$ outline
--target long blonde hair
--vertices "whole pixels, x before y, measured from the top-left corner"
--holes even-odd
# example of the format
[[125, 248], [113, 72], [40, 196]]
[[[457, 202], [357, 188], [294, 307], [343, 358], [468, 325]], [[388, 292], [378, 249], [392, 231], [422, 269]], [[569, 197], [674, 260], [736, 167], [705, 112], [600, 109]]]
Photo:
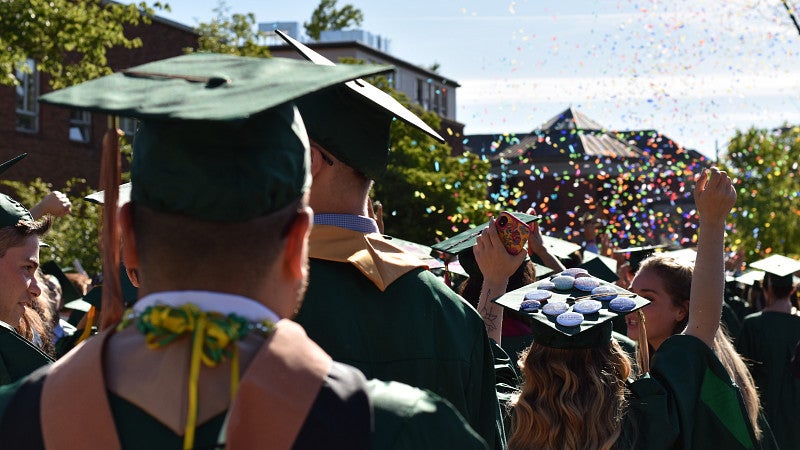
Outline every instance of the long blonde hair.
[[[733, 346], [724, 326], [721, 322], [714, 339], [714, 346], [713, 350], [731, 378], [738, 386], [742, 395], [745, 407], [753, 429], [756, 439], [760, 440], [762, 433], [758, 420], [758, 416], [761, 408], [757, 390], [751, 374], [745, 363]], [[665, 286], [669, 287], [669, 295], [673, 305], [677, 306], [689, 300], [694, 265], [684, 264], [671, 257], [656, 254], [646, 259], [641, 263], [639, 271], [652, 270], [663, 280]], [[678, 334], [683, 331], [688, 320], [688, 315], [685, 320], [676, 324], [673, 334]], [[636, 358], [641, 359], [638, 353]]]
[[534, 343], [520, 355], [520, 365], [524, 379], [521, 392], [514, 398], [509, 449], [562, 449], [567, 448], [606, 449], [611, 448], [621, 434], [623, 420], [627, 410], [626, 381], [632, 371], [629, 358], [613, 338], [608, 344], [588, 349], [554, 349]]

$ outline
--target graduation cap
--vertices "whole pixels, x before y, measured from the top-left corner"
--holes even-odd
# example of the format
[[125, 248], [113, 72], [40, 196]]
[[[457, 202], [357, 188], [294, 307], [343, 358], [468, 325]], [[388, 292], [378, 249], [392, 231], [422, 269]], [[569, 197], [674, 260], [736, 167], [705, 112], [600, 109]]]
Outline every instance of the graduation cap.
[[586, 270], [601, 280], [612, 283], [616, 282], [620, 278], [617, 274], [617, 261], [612, 258], [590, 252], [584, 252], [583, 262], [578, 267]]
[[726, 281], [734, 281], [749, 286], [753, 286], [756, 281], [763, 281], [764, 272], [760, 270], [748, 270], [737, 276], [731, 276], [729, 279], [726, 275]]
[[27, 156], [27, 153], [23, 153], [1, 164], [0, 165], [0, 175], [1, 175], [7, 171], [8, 169], [14, 165], [19, 161]]
[[[460, 266], [468, 276], [482, 275], [474, 257], [473, 249], [478, 237], [488, 226], [489, 222], [485, 223], [460, 233], [450, 238], [430, 246], [433, 250], [449, 254], [458, 256], [458, 261]], [[519, 212], [510, 212], [516, 218], [528, 224], [539, 220], [542, 216], [526, 214]], [[533, 262], [537, 278], [552, 273], [552, 270], [544, 266]]]
[[[65, 304], [64, 308], [74, 310], [67, 321], [75, 326], [84, 315], [92, 306], [99, 310], [102, 308], [102, 294], [103, 292], [102, 285], [96, 285], [86, 295], [82, 297]], [[131, 282], [127, 274], [125, 267], [121, 265], [120, 270], [120, 281], [123, 305], [128, 308], [135, 303], [138, 298], [138, 289]]]
[[14, 226], [21, 221], [34, 221], [30, 211], [17, 201], [5, 194], [0, 194], [0, 228]]
[[793, 273], [800, 271], [800, 261], [781, 255], [773, 255], [748, 265], [752, 268], [765, 271], [764, 279], [769, 278], [771, 286], [791, 287], [794, 283]]
[[[567, 349], [596, 347], [612, 339], [613, 319], [634, 312], [651, 302], [629, 291], [590, 275], [578, 278], [590, 279], [596, 286], [591, 292], [580, 290], [574, 287], [567, 289], [553, 289], [547, 292], [536, 288], [542, 281], [508, 292], [493, 301], [514, 313], [529, 318], [534, 342], [548, 347]], [[522, 309], [527, 295], [535, 291], [531, 296], [548, 297], [541, 300], [538, 308]], [[606, 294], [600, 294], [601, 288]]]
[[[360, 172], [370, 179], [377, 179], [384, 173], [388, 162], [391, 122], [397, 118], [417, 128], [440, 142], [445, 142], [440, 135], [413, 113], [388, 94], [359, 78], [298, 99], [296, 103], [305, 121], [309, 137], [344, 163]], [[318, 53], [276, 29], [276, 33], [305, 58], [313, 63], [331, 67], [335, 64]]]
[[28, 375], [40, 367], [53, 362], [51, 358], [16, 332], [13, 328], [0, 320], [0, 384], [7, 384], [12, 383]]
[[228, 222], [244, 221], [279, 210], [301, 196], [310, 184], [308, 169], [308, 143], [302, 120], [291, 102], [299, 97], [345, 81], [390, 70], [392, 66], [320, 66], [302, 61], [280, 58], [253, 58], [207, 53], [195, 53], [153, 62], [41, 96], [42, 102], [97, 112], [140, 119], [133, 146], [131, 199], [156, 211], [185, 215], [209, 221]]
[[697, 252], [695, 248], [683, 248], [678, 250], [664, 251], [659, 254], [673, 259], [679, 262], [684, 265], [690, 266], [694, 266], [697, 256]]
[[40, 266], [44, 274], [53, 275], [59, 282], [61, 288], [62, 298], [62, 305], [82, 298], [81, 294], [67, 277], [63, 271], [55, 261], [47, 261]]
[[624, 249], [613, 250], [615, 254], [621, 254], [623, 253], [628, 255], [628, 261], [633, 272], [637, 272], [642, 261], [654, 253], [668, 247], [666, 244], [655, 245], [636, 247], [632, 247]]
[[[130, 201], [131, 191], [131, 182], [119, 185], [118, 198], [118, 206], [122, 206]], [[101, 190], [90, 194], [85, 196], [84, 199], [93, 203], [104, 205], [105, 201], [105, 191]]]

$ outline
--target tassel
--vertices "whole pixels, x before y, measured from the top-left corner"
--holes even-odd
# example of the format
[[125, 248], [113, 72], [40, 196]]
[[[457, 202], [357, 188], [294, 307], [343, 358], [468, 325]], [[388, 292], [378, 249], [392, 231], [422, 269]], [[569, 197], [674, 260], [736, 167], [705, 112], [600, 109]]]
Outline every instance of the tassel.
[[121, 174], [121, 157], [119, 147], [119, 138], [122, 133], [117, 127], [117, 118], [109, 115], [109, 128], [103, 139], [101, 163], [100, 185], [104, 192], [104, 204], [101, 237], [103, 280], [101, 316], [100, 330], [104, 330], [120, 322], [124, 308], [122, 298], [120, 276], [120, 234], [117, 222], [117, 213], [118, 193]]
[[639, 364], [641, 371], [641, 375], [649, 374], [650, 362], [649, 350], [645, 322], [645, 317], [641, 309], [637, 310], [638, 316], [638, 326], [639, 336], [638, 343], [639, 351], [636, 353], [639, 358]]

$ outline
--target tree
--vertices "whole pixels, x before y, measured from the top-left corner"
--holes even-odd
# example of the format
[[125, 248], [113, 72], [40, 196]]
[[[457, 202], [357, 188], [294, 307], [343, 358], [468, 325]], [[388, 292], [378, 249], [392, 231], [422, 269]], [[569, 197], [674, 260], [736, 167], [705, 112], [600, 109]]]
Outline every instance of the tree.
[[[50, 246], [40, 249], [40, 260], [45, 261], [53, 260], [61, 267], [72, 267], [75, 259], [79, 260], [81, 264], [90, 275], [101, 273], [100, 251], [98, 242], [101, 206], [86, 201], [82, 197], [90, 193], [85, 181], [81, 179], [72, 179], [60, 190], [69, 197], [72, 203], [71, 213], [55, 219], [52, 227], [43, 240]], [[14, 191], [13, 197], [29, 209], [52, 190], [52, 186], [38, 178], [28, 185], [17, 181], [2, 180], [0, 184], [11, 187]]]
[[[229, 8], [225, 1], [219, 1], [214, 9], [215, 17], [208, 23], [201, 23], [197, 26], [197, 30], [200, 35], [198, 42], [198, 51], [205, 51], [243, 56], [264, 57], [270, 57], [270, 52], [264, 41], [269, 34], [261, 31], [253, 31], [256, 21], [254, 13], [229, 15]], [[187, 52], [194, 51], [188, 47]]]
[[[30, 70], [26, 63], [29, 58], [34, 60], [38, 71], [50, 75], [50, 85], [57, 89], [111, 73], [107, 63], [106, 54], [108, 49], [117, 46], [136, 48], [142, 45], [140, 38], [127, 38], [124, 33], [124, 26], [150, 22], [154, 10], [144, 2], [126, 5], [115, 2], [96, 0], [2, 0], [0, 7], [0, 85], [18, 85], [17, 70], [25, 72]], [[168, 10], [168, 6], [157, 2], [153, 7]]]
[[363, 15], [361, 11], [348, 3], [340, 9], [336, 8], [337, 0], [322, 0], [313, 12], [310, 21], [303, 24], [307, 35], [315, 40], [319, 40], [322, 32], [328, 30], [341, 30], [353, 26], [359, 26], [363, 20]]
[[[467, 153], [458, 157], [451, 156], [450, 145], [439, 143], [421, 131], [396, 119], [392, 124], [389, 162], [386, 174], [375, 183], [373, 199], [381, 201], [384, 206], [385, 233], [400, 238], [424, 244], [431, 244], [487, 221], [489, 217], [499, 212], [499, 207], [486, 200], [486, 181], [490, 164], [477, 156]], [[390, 94], [420, 117], [434, 129], [438, 129], [440, 122], [438, 115], [424, 110], [402, 93], [391, 89], [385, 77], [374, 77], [369, 81]]]
[[769, 254], [800, 255], [800, 229], [797, 225], [800, 220], [800, 172], [798, 168], [800, 161], [800, 126], [784, 127], [777, 130], [751, 129], [745, 132], [738, 131], [731, 140], [726, 154], [721, 159], [721, 164], [735, 180], [738, 197], [736, 206], [733, 211], [733, 229], [730, 236], [732, 246], [737, 249], [743, 248], [748, 261], [756, 260]]

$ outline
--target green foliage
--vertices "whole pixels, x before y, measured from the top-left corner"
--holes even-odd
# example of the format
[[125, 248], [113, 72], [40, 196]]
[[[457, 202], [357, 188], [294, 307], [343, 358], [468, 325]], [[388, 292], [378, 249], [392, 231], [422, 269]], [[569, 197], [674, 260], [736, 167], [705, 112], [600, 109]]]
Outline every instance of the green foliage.
[[746, 132], [738, 131], [729, 144], [727, 153], [721, 160], [721, 164], [731, 176], [736, 178], [737, 202], [733, 212], [734, 229], [731, 234], [731, 243], [734, 248], [745, 250], [746, 259], [751, 262], [769, 254], [800, 255], [800, 204], [800, 127], [794, 126], [772, 131], [752, 128]]
[[[72, 203], [71, 212], [65, 216], [54, 219], [52, 229], [45, 235], [44, 240], [49, 246], [40, 249], [40, 261], [54, 260], [61, 267], [73, 267], [73, 259], [78, 259], [86, 271], [91, 275], [99, 273], [101, 269], [101, 263], [98, 228], [100, 221], [101, 206], [83, 200], [83, 196], [87, 195], [92, 192], [88, 187], [84, 179], [73, 178], [60, 191], [67, 195]], [[52, 190], [52, 185], [38, 178], [28, 185], [20, 182], [3, 180], [0, 184], [11, 187], [14, 191], [11, 196], [30, 209]]]
[[[446, 144], [441, 144], [419, 130], [397, 120], [392, 125], [389, 163], [386, 174], [375, 183], [373, 199], [381, 201], [384, 213], [385, 233], [400, 238], [424, 244], [431, 244], [487, 221], [489, 216], [500, 210], [486, 200], [486, 178], [491, 164], [470, 153], [459, 156], [451, 156], [451, 147]], [[420, 117], [434, 129], [438, 129], [441, 119], [434, 113], [425, 111], [404, 94], [389, 87], [385, 77], [375, 77], [372, 81]]]
[[168, 10], [168, 6], [156, 2], [152, 8], [143, 2], [126, 5], [115, 2], [96, 0], [1, 0], [0, 6], [0, 85], [18, 85], [19, 81], [16, 76], [16, 70], [28, 71], [26, 60], [30, 58], [36, 61], [37, 70], [51, 76], [50, 83], [53, 88], [61, 88], [111, 73], [106, 57], [107, 49], [117, 46], [136, 48], [142, 45], [140, 38], [128, 39], [124, 33], [124, 25], [148, 24], [155, 8]]
[[[261, 31], [254, 31], [256, 21], [254, 13], [229, 15], [230, 10], [225, 1], [219, 1], [213, 10], [215, 17], [208, 23], [200, 23], [197, 27], [200, 37], [198, 41], [199, 46], [198, 51], [206, 51], [210, 52], [243, 56], [262, 57], [270, 57], [270, 52], [264, 42], [268, 34]], [[187, 52], [191, 52], [194, 50], [188, 47]]]
[[341, 30], [353, 26], [359, 26], [363, 20], [363, 15], [360, 9], [348, 4], [339, 9], [336, 8], [337, 0], [322, 0], [313, 12], [310, 21], [303, 24], [307, 35], [315, 40], [319, 40], [322, 32], [328, 30]]

